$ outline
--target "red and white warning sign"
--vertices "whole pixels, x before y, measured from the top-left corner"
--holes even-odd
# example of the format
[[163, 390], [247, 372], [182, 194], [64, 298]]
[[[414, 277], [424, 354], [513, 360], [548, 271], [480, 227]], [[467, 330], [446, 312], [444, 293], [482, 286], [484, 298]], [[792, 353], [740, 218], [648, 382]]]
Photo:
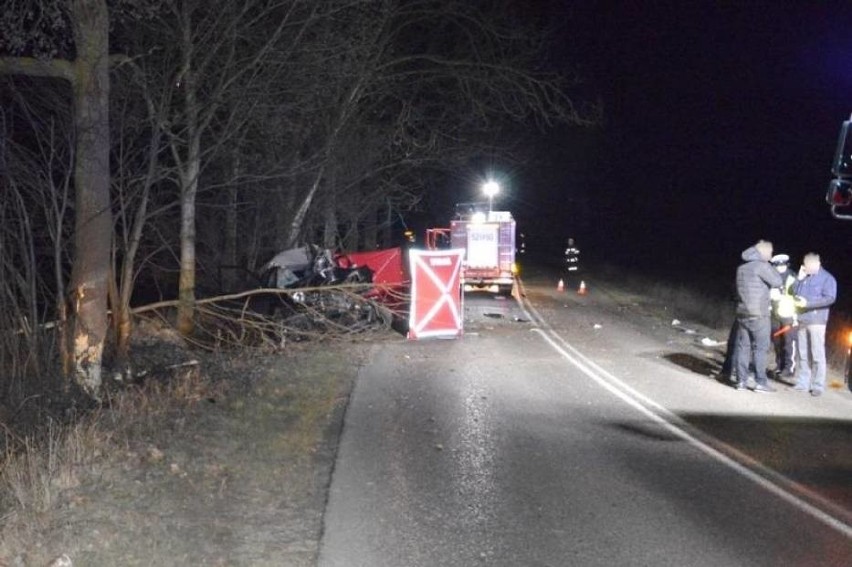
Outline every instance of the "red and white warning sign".
[[462, 298], [460, 288], [460, 274], [464, 249], [452, 250], [410, 250], [409, 255], [412, 295], [409, 322], [408, 339], [415, 339], [431, 337], [459, 337], [462, 333], [463, 323]]

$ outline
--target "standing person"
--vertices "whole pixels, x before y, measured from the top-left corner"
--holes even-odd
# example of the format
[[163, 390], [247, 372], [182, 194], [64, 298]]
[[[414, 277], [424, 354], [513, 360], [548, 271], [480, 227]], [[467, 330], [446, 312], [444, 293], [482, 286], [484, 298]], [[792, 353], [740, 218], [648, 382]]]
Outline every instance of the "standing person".
[[517, 241], [516, 253], [522, 256], [526, 253], [525, 240], [525, 233], [519, 233]]
[[741, 255], [743, 262], [738, 268], [736, 274], [736, 286], [738, 299], [737, 312], [737, 333], [736, 360], [738, 380], [736, 390], [745, 390], [747, 385], [749, 362], [753, 359], [755, 374], [755, 392], [775, 392], [774, 388], [768, 384], [766, 373], [766, 358], [770, 345], [770, 289], [780, 287], [782, 283], [781, 275], [768, 263], [774, 250], [771, 242], [761, 240], [744, 251]]
[[800, 362], [795, 390], [810, 391], [812, 396], [820, 396], [825, 389], [826, 373], [825, 339], [826, 327], [829, 315], [829, 307], [836, 301], [837, 285], [835, 278], [821, 266], [820, 256], [815, 253], [808, 253], [804, 257], [798, 280], [793, 287], [799, 311], [798, 319], [799, 323], [798, 337]]
[[794, 378], [797, 364], [797, 340], [798, 324], [792, 288], [796, 281], [796, 276], [789, 267], [790, 257], [786, 254], [777, 254], [771, 258], [770, 262], [781, 275], [783, 282], [781, 287], [771, 290], [772, 304], [771, 332], [776, 361], [776, 377], [783, 379]]
[[576, 246], [573, 238], [568, 238], [566, 242], [566, 247], [564, 253], [565, 268], [567, 272], [567, 276], [575, 276], [579, 273], [580, 269], [579, 261], [580, 257], [580, 251]]

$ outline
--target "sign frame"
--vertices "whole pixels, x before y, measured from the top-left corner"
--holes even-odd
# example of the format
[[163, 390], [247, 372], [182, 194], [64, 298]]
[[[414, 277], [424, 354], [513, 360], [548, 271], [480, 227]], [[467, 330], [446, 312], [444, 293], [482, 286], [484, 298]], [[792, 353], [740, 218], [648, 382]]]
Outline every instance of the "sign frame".
[[409, 250], [409, 258], [411, 281], [411, 304], [409, 314], [408, 338], [414, 340], [422, 338], [457, 338], [463, 335], [463, 295], [461, 291], [461, 270], [465, 252], [463, 248], [449, 250]]

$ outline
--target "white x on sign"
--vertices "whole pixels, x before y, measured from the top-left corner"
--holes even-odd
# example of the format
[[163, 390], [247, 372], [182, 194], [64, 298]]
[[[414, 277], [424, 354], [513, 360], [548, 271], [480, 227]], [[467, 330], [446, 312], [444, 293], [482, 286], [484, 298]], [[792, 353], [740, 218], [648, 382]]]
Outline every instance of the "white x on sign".
[[409, 339], [447, 335], [456, 336], [461, 335], [462, 325], [460, 285], [460, 270], [464, 250], [430, 251], [421, 251], [411, 250], [410, 257], [412, 280], [412, 300], [409, 323]]

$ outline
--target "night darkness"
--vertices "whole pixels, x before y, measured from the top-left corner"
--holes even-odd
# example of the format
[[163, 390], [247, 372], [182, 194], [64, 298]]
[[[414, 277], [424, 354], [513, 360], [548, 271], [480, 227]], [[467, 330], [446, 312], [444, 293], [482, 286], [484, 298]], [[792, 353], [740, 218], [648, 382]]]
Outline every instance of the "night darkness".
[[760, 238], [773, 240], [777, 252], [789, 252], [796, 265], [807, 250], [822, 253], [824, 266], [838, 277], [841, 296], [852, 280], [852, 264], [848, 257], [852, 224], [832, 219], [823, 199], [840, 124], [852, 111], [852, 6], [830, 3], [798, 3], [755, 2], [719, 7], [716, 2], [573, 2], [553, 0], [544, 4], [551, 22], [559, 26], [551, 59], [568, 71], [578, 70], [585, 80], [576, 92], [589, 99], [597, 97], [604, 103], [604, 124], [592, 130], [563, 129], [549, 135], [526, 167], [513, 170], [505, 204], [514, 211], [529, 240], [543, 255], [556, 254], [566, 236], [576, 236], [588, 257], [675, 278], [690, 275], [726, 281], [732, 277], [741, 251]]

